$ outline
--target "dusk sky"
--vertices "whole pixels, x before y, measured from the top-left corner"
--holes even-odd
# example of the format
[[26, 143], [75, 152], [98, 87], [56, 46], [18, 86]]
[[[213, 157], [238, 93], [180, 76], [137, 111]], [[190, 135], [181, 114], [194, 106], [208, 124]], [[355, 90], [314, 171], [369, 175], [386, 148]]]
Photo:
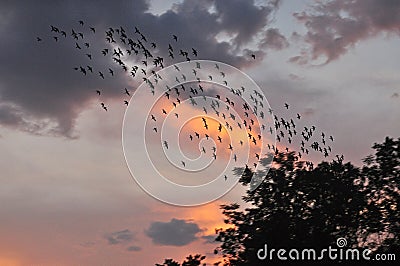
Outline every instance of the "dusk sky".
[[[196, 59], [219, 61], [241, 70], [254, 80], [266, 97], [272, 109], [289, 117], [302, 114], [301, 123], [312, 125], [334, 137], [332, 159], [335, 154], [343, 154], [345, 160], [360, 166], [361, 159], [373, 152], [370, 147], [376, 142], [382, 142], [386, 136], [400, 137], [400, 35], [400, 2], [387, 0], [279, 1], [217, 0], [148, 1], [144, 0], [122, 1], [0, 1], [0, 170], [0, 265], [153, 265], [168, 257], [181, 261], [188, 254], [203, 253], [210, 263], [218, 259], [211, 253], [218, 243], [213, 242], [216, 228], [225, 227], [219, 204], [240, 202], [243, 190], [237, 187], [218, 200], [195, 207], [182, 207], [166, 204], [148, 195], [133, 179], [125, 161], [121, 138], [126, 107], [123, 100], [131, 100], [124, 92], [125, 87], [133, 94], [142, 81], [119, 71], [110, 57], [102, 56], [100, 50], [109, 46], [104, 35], [106, 29], [123, 27], [132, 36], [136, 27], [151, 41], [157, 43], [160, 56], [165, 57], [165, 66], [185, 60], [177, 56], [174, 61], [168, 59], [168, 42], [189, 50], [194, 47], [199, 53]], [[92, 61], [75, 47], [75, 41], [70, 37], [71, 29], [84, 32], [94, 57]], [[73, 67], [88, 64], [107, 72], [104, 80], [95, 75], [83, 75]], [[64, 37], [51, 31], [50, 24], [65, 30], [68, 36]], [[162, 145], [149, 136], [155, 155]], [[111, 66], [116, 69], [113, 77], [106, 71]], [[324, 157], [311, 155], [309, 160], [318, 161]], [[290, 103], [290, 109], [285, 111], [284, 102]], [[101, 106], [101, 101], [108, 107], [107, 113]], [[190, 115], [195, 109], [182, 109]], [[177, 174], [174, 178], [183, 180], [185, 176]], [[97, 33], [91, 34], [89, 27], [94, 27]], [[173, 35], [179, 36], [176, 44]], [[100, 97], [95, 90], [101, 90]]]

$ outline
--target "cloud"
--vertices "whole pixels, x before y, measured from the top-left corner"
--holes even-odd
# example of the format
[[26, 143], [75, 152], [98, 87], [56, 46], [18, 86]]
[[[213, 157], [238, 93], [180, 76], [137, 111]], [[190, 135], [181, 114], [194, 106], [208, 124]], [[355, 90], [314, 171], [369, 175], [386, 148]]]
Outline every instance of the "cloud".
[[[258, 41], [258, 36], [267, 30], [280, 1], [268, 1], [264, 6], [256, 5], [254, 1], [242, 0], [223, 1], [219, 0], [210, 0], [204, 1], [186, 0], [160, 15], [150, 14], [148, 2], [144, 0], [126, 1], [112, 3], [108, 1], [65, 1], [57, 0], [50, 3], [26, 1], [0, 1], [0, 32], [4, 37], [0, 45], [0, 60], [7, 63], [0, 64], [0, 104], [6, 105], [0, 121], [0, 125], [35, 133], [75, 137], [74, 127], [76, 119], [83, 110], [93, 104], [108, 103], [115, 98], [122, 104], [123, 88], [128, 87], [132, 90], [140, 83], [139, 79], [135, 82], [121, 71], [120, 67], [112, 62], [111, 57], [103, 57], [100, 52], [104, 48], [111, 48], [104, 38], [104, 31], [109, 27], [125, 27], [129, 37], [134, 35], [134, 26], [138, 27], [149, 40], [158, 43], [158, 55], [164, 56], [166, 66], [172, 62], [168, 57], [168, 43], [172, 43], [176, 48], [191, 51], [192, 47], [198, 50], [200, 59], [210, 59], [228, 63], [240, 68], [249, 66], [260, 62], [265, 54], [262, 49], [254, 50], [251, 45]], [[84, 33], [84, 39], [76, 41], [83, 47], [83, 43], [88, 41], [91, 47], [82, 52], [75, 48], [75, 42], [70, 35], [72, 30]], [[94, 69], [94, 73], [85, 76], [72, 68], [79, 66], [87, 67], [88, 64]], [[281, 47], [283, 39], [275, 33], [272, 37], [272, 47]], [[67, 38], [50, 31], [50, 25], [55, 25], [67, 33]], [[111, 66], [116, 73], [114, 77], [108, 76], [108, 70]], [[99, 70], [107, 74], [105, 80], [100, 79], [98, 75]], [[175, 45], [171, 35], [179, 35], [179, 40]], [[221, 34], [232, 35], [231, 39], [220, 39]], [[99, 98], [94, 91], [102, 88], [102, 94]], [[95, 35], [88, 28], [93, 26], [98, 30]], [[92, 53], [93, 61], [87, 58], [84, 53]], [[248, 54], [257, 54], [257, 60], [253, 60]], [[81, 18], [85, 23], [84, 27], [78, 24]], [[176, 53], [177, 61], [185, 60]], [[35, 40], [37, 36], [44, 40], [40, 43]], [[58, 36], [58, 43], [52, 38]], [[132, 61], [130, 66], [138, 62]]]
[[291, 73], [287, 76], [289, 76], [289, 78], [295, 81], [303, 80], [305, 78], [303, 77], [302, 77], [296, 74], [292, 73]]
[[153, 243], [160, 245], [173, 246], [183, 246], [188, 244], [198, 239], [196, 235], [202, 231], [196, 223], [186, 221], [173, 218], [168, 222], [153, 222], [147, 230], [145, 231], [146, 235], [152, 239]]
[[333, 1], [317, 1], [309, 10], [300, 12], [294, 14], [298, 21], [304, 24], [307, 29], [307, 33], [303, 37], [305, 42], [309, 45], [309, 49], [307, 53], [291, 58], [291, 62], [302, 64], [309, 63], [314, 60], [324, 58], [326, 63], [336, 60], [359, 42], [374, 37], [383, 32], [389, 34], [398, 35], [400, 31], [400, 1], [364, 0], [335, 0]]
[[125, 230], [109, 233], [105, 235], [105, 239], [109, 242], [107, 243], [111, 245], [123, 244], [131, 242], [133, 239], [134, 241], [134, 233], [129, 230], [130, 229], [125, 229]]
[[93, 241], [87, 241], [82, 243], [79, 245], [86, 248], [90, 248], [94, 246], [95, 246], [96, 243]]
[[[21, 131], [36, 135], [53, 135], [55, 136], [66, 133], [56, 122], [49, 119], [42, 118], [31, 119], [31, 115], [26, 113], [15, 105], [11, 104], [4, 103], [0, 103], [0, 125], [7, 126], [7, 127], [21, 130]], [[74, 139], [74, 135], [70, 134], [69, 137]]]
[[399, 98], [399, 96], [400, 98], [399, 93], [396, 92], [392, 94], [391, 97], [392, 98]]
[[228, 33], [235, 35], [234, 44], [239, 47], [252, 40], [259, 31], [267, 25], [269, 16], [274, 11], [274, 6], [255, 6], [253, 1], [234, 0], [230, 0], [228, 5], [225, 0], [216, 0], [214, 4], [217, 12], [221, 28]]
[[127, 249], [127, 251], [132, 251], [130, 252], [135, 251], [140, 251], [143, 249], [141, 247], [137, 246], [129, 246]]
[[287, 41], [286, 37], [281, 34], [277, 28], [271, 28], [267, 30], [266, 30], [263, 38], [260, 43], [260, 47], [264, 48], [268, 48], [276, 50], [281, 50], [289, 46], [289, 42]]
[[205, 240], [205, 243], [210, 244], [217, 242], [215, 240], [217, 236], [218, 235], [203, 235], [205, 236], [200, 237]]
[[304, 116], [313, 116], [316, 112], [314, 108], [308, 107], [306, 108], [305, 109], [303, 113]]

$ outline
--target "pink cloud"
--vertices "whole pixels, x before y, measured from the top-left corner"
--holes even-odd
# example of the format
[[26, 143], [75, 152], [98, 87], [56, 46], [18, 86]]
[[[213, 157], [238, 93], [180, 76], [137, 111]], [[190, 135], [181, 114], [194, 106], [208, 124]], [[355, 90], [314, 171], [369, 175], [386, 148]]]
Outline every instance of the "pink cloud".
[[385, 33], [398, 35], [400, 31], [400, 1], [360, 0], [337, 0], [335, 1], [318, 1], [310, 10], [297, 13], [293, 13], [295, 18], [306, 26], [307, 32], [303, 37], [304, 41], [310, 46], [306, 53], [291, 58], [290, 62], [301, 64], [309, 63], [310, 61], [325, 58], [325, 63], [328, 63], [339, 58], [360, 41], [374, 37], [383, 32]]

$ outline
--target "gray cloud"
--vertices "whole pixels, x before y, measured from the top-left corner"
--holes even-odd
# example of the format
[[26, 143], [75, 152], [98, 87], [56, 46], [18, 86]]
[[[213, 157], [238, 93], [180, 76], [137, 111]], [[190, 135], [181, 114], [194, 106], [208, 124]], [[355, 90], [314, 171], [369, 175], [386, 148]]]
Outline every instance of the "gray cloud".
[[310, 48], [308, 53], [293, 57], [289, 60], [295, 63], [304, 64], [320, 58], [325, 58], [325, 64], [338, 58], [356, 45], [360, 41], [376, 36], [382, 32], [398, 35], [400, 30], [400, 1], [364, 0], [335, 0], [333, 1], [318, 1], [312, 6], [310, 10], [293, 14], [298, 20], [306, 26], [308, 31], [304, 37], [305, 42], [309, 44]]
[[147, 230], [145, 231], [146, 235], [152, 239], [153, 243], [160, 245], [177, 246], [183, 246], [189, 244], [199, 238], [196, 235], [202, 231], [196, 223], [186, 221], [173, 218], [168, 222], [153, 222]]
[[[31, 134], [38, 135], [52, 135], [56, 136], [60, 134], [63, 130], [63, 129], [53, 124], [47, 119], [32, 119], [31, 115], [26, 113], [20, 108], [12, 104], [0, 103], [0, 125], [7, 126], [7, 127], [17, 129]], [[68, 137], [72, 138], [75, 136], [71, 135]]]
[[127, 251], [132, 251], [130, 252], [135, 251], [140, 251], [143, 249], [141, 247], [137, 246], [129, 246], [127, 249]]
[[[0, 121], [0, 125], [16, 128], [33, 133], [60, 135], [68, 137], [75, 137], [74, 127], [76, 118], [92, 101], [107, 102], [115, 98], [123, 104], [123, 88], [127, 86], [129, 77], [122, 73], [109, 57], [102, 57], [100, 50], [109, 46], [104, 39], [104, 31], [110, 26], [115, 27], [124, 26], [130, 35], [134, 35], [134, 26], [139, 27], [149, 40], [157, 43], [160, 56], [166, 57], [166, 65], [172, 62], [168, 59], [168, 43], [173, 42], [171, 34], [179, 35], [179, 48], [191, 51], [192, 47], [199, 51], [199, 58], [216, 60], [228, 63], [240, 68], [260, 62], [265, 54], [262, 50], [252, 50], [248, 47], [255, 37], [266, 30], [280, 1], [270, 1], [264, 6], [257, 6], [253, 1], [237, 0], [226, 2], [218, 0], [197, 1], [187, 0], [175, 5], [173, 9], [158, 16], [148, 12], [148, 4], [146, 0], [124, 1], [113, 3], [104, 0], [80, 2], [79, 1], [41, 1], [40, 4], [32, 1], [0, 2], [1, 17], [0, 30], [3, 37], [0, 46], [0, 61], [6, 63], [0, 64], [0, 102], [3, 106]], [[85, 39], [78, 42], [82, 45], [87, 40], [90, 44], [90, 48], [81, 52], [75, 48], [75, 41], [70, 36], [72, 29], [84, 33]], [[73, 67], [91, 65], [96, 73], [82, 76]], [[108, 67], [114, 68], [116, 74], [113, 78], [107, 75], [105, 80], [100, 79], [96, 72], [101, 71], [108, 74]], [[54, 25], [67, 32], [67, 39], [50, 31], [50, 25]], [[236, 35], [231, 41], [217, 39], [221, 32]], [[97, 97], [95, 89], [102, 89], [101, 98]], [[94, 59], [90, 60], [82, 53], [91, 53]], [[88, 28], [92, 26], [98, 30], [93, 35]], [[251, 60], [250, 53], [257, 54], [257, 60]], [[83, 27], [78, 24], [79, 19], [86, 21]], [[39, 44], [36, 40], [37, 35], [44, 40]], [[58, 43], [52, 38], [58, 36]]]
[[200, 237], [205, 240], [205, 243], [210, 244], [217, 242], [215, 240], [217, 236], [218, 235], [203, 235], [205, 236]]
[[396, 92], [392, 94], [391, 98], [399, 98], [400, 96], [398, 95], [400, 94]]
[[276, 50], [280, 50], [289, 46], [289, 42], [287, 41], [286, 37], [281, 34], [277, 28], [271, 28], [267, 30], [266, 30], [263, 38], [260, 43], [260, 47], [264, 48], [268, 48]]
[[108, 244], [112, 245], [129, 243], [130, 242], [133, 240], [134, 240], [134, 233], [129, 230], [130, 229], [125, 229], [125, 230], [109, 233], [104, 236], [108, 243]]
[[275, 8], [275, 6], [264, 6], [258, 7], [253, 4], [253, 1], [230, 0], [228, 5], [225, 0], [215, 0], [215, 6], [216, 10], [219, 15], [220, 24], [223, 30], [231, 34], [236, 35], [234, 42], [238, 47], [252, 40], [253, 37], [258, 33], [260, 29], [264, 28], [267, 24], [269, 16]]

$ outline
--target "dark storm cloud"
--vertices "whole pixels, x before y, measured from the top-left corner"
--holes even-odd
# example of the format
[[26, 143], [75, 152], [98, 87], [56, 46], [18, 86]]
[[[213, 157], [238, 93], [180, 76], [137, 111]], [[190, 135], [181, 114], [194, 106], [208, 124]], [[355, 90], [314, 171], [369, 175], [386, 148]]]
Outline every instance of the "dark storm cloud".
[[293, 14], [297, 19], [307, 27], [307, 32], [303, 39], [310, 45], [309, 53], [294, 57], [289, 61], [293, 62], [303, 64], [322, 57], [326, 58], [325, 64], [336, 59], [347, 52], [351, 48], [355, 46], [359, 41], [376, 36], [382, 32], [398, 35], [400, 31], [400, 1], [392, 0], [337, 0], [333, 1], [317, 1], [311, 10]]
[[[127, 87], [129, 76], [116, 73], [117, 77], [112, 78], [107, 75], [104, 81], [98, 77], [97, 72], [85, 77], [72, 67], [90, 65], [97, 71], [102, 70], [106, 75], [109, 67], [118, 68], [109, 57], [103, 57], [100, 53], [101, 49], [108, 47], [104, 39], [104, 31], [109, 27], [124, 26], [129, 34], [133, 34], [133, 26], [138, 26], [148, 39], [157, 43], [161, 55], [166, 58], [168, 43], [173, 42], [171, 35], [176, 34], [179, 38], [180, 47], [188, 51], [193, 47], [199, 51], [199, 58], [216, 60], [228, 63], [240, 68], [254, 64], [249, 54], [254, 53], [260, 61], [264, 55], [263, 50], [254, 51], [245, 46], [253, 41], [255, 36], [266, 30], [280, 1], [272, 1], [264, 7], [256, 6], [253, 1], [237, 0], [227, 2], [216, 0], [199, 1], [187, 0], [159, 16], [148, 13], [148, 3], [144, 0], [111, 2], [104, 1], [1, 1], [0, 6], [0, 32], [3, 36], [0, 45], [0, 102], [2, 106], [0, 117], [0, 125], [9, 126], [30, 132], [38, 131], [42, 134], [52, 134], [70, 137], [74, 136], [74, 124], [79, 113], [93, 100], [99, 105], [100, 101], [106, 102], [113, 98], [118, 99], [122, 105], [123, 88]], [[75, 41], [69, 36], [72, 29], [84, 33], [85, 39], [90, 42], [90, 51], [96, 60], [90, 60], [80, 51], [75, 48]], [[68, 38], [50, 32], [50, 25], [54, 25], [67, 32]], [[222, 41], [217, 39], [220, 33], [235, 34], [234, 40]], [[99, 100], [95, 92], [99, 87], [103, 90]], [[91, 25], [97, 29], [96, 35], [90, 32]], [[83, 27], [78, 24], [79, 19], [86, 21]], [[44, 40], [40, 43], [36, 41], [36, 35]], [[52, 38], [58, 36], [58, 43]]]
[[[69, 137], [73, 136], [73, 128], [76, 117], [79, 113], [92, 98], [94, 89], [102, 86], [111, 88], [123, 86], [121, 78], [102, 82], [95, 78], [84, 78], [71, 69], [75, 66], [92, 64], [84, 56], [76, 51], [74, 42], [67, 38], [59, 36], [58, 44], [53, 39], [54, 33], [50, 33], [50, 24], [56, 25], [70, 34], [71, 28], [81, 31], [77, 22], [81, 18], [87, 19], [94, 26], [99, 25], [107, 13], [104, 8], [97, 8], [94, 12], [89, 11], [96, 6], [87, 1], [77, 5], [62, 1], [45, 1], [38, 3], [30, 1], [1, 1], [0, 10], [7, 16], [2, 16], [3, 20], [1, 24], [2, 41], [0, 45], [0, 100], [7, 108], [6, 112], [15, 117], [14, 122], [10, 121], [5, 125], [18, 126], [21, 130], [35, 131], [32, 125], [41, 124], [53, 125], [46, 133], [62, 135]], [[127, 11], [119, 10], [109, 5], [109, 12], [118, 12], [122, 15], [128, 15]], [[92, 41], [93, 51], [105, 45]], [[116, 18], [109, 16], [107, 24], [119, 23]], [[137, 5], [139, 9], [145, 10], [146, 6], [137, 1]], [[36, 42], [36, 35], [43, 39], [42, 43]], [[106, 3], [97, 2], [99, 7], [105, 7]], [[135, 14], [137, 9], [125, 8], [132, 10], [131, 14]], [[97, 67], [100, 68], [104, 62], [100, 62]], [[109, 97], [118, 93], [108, 93]]]
[[221, 27], [230, 34], [235, 34], [234, 43], [238, 46], [245, 44], [253, 38], [267, 23], [269, 16], [274, 9], [269, 6], [258, 7], [253, 5], [252, 1], [230, 0], [228, 5], [225, 0], [216, 0], [214, 5], [219, 16]]
[[146, 235], [152, 239], [153, 243], [160, 245], [177, 246], [183, 246], [189, 244], [199, 238], [195, 235], [202, 231], [196, 223], [189, 222], [185, 220], [174, 219], [169, 222], [153, 222], [147, 230], [145, 231]]
[[134, 238], [134, 233], [129, 230], [130, 229], [125, 229], [125, 230], [109, 233], [105, 235], [105, 238], [110, 245], [122, 244], [131, 242]]

